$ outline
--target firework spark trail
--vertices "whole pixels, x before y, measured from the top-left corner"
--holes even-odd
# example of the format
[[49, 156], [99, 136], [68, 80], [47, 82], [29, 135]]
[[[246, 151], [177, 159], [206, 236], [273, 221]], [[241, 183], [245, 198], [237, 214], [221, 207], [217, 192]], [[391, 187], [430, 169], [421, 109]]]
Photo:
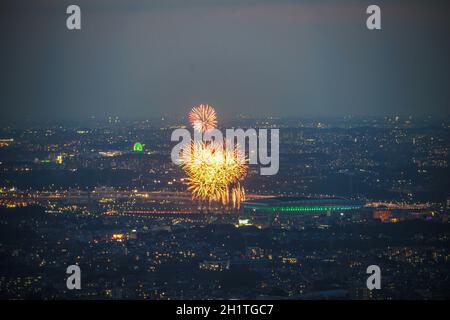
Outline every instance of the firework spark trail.
[[193, 107], [191, 111], [188, 116], [190, 122], [194, 128], [196, 130], [203, 133], [216, 128], [217, 123], [217, 119], [215, 110], [210, 105], [206, 104], [200, 104], [200, 105]]
[[235, 207], [239, 204], [244, 194], [239, 182], [246, 176], [247, 168], [245, 162], [237, 147], [232, 150], [228, 150], [222, 145], [215, 143], [198, 142], [191, 144], [191, 148], [185, 152], [182, 160], [183, 168], [187, 174], [187, 179], [189, 187], [188, 189], [196, 199], [221, 202], [225, 205], [231, 202]]
[[[197, 199], [201, 201], [216, 202], [221, 203], [225, 206], [231, 206], [238, 209], [241, 201], [245, 200], [245, 192], [240, 183], [247, 174], [247, 167], [245, 155], [240, 152], [237, 146], [233, 146], [233, 148], [227, 148], [225, 143], [209, 142], [203, 142], [191, 142], [190, 147], [183, 152], [182, 161], [182, 167], [187, 175], [188, 190], [191, 192], [193, 199]], [[203, 133], [216, 128], [217, 120], [215, 110], [210, 106], [206, 104], [202, 104], [193, 108], [189, 115], [189, 120], [194, 129]]]

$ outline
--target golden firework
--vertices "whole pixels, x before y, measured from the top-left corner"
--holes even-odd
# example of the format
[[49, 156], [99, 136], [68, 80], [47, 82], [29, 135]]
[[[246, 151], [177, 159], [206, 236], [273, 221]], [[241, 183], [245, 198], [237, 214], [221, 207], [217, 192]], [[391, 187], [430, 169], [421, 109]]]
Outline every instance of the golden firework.
[[188, 116], [188, 118], [194, 129], [198, 131], [203, 133], [216, 128], [217, 120], [216, 113], [214, 109], [210, 105], [206, 104], [200, 104], [200, 105], [193, 107], [191, 111]]
[[[193, 198], [202, 202], [207, 202], [209, 206], [212, 202], [221, 203], [227, 207], [239, 208], [241, 201], [245, 200], [245, 192], [241, 184], [241, 182], [247, 174], [247, 167], [245, 155], [241, 153], [236, 145], [209, 141], [191, 142], [186, 149], [182, 151], [181, 164], [187, 176], [186, 180], [188, 185], [188, 189], [191, 193]], [[217, 122], [216, 112], [209, 104], [202, 104], [192, 108], [188, 116], [190, 122], [196, 131], [203, 133], [216, 128]]]
[[212, 142], [198, 142], [196, 143], [191, 143], [190, 147], [183, 153], [182, 162], [183, 168], [187, 175], [188, 190], [192, 193], [193, 198], [198, 200], [212, 202], [210, 201], [220, 202], [224, 205], [232, 205], [232, 207], [238, 207], [245, 196], [244, 190], [239, 183], [245, 176], [247, 172], [247, 167], [244, 155], [241, 154], [236, 146], [227, 149], [225, 145]]

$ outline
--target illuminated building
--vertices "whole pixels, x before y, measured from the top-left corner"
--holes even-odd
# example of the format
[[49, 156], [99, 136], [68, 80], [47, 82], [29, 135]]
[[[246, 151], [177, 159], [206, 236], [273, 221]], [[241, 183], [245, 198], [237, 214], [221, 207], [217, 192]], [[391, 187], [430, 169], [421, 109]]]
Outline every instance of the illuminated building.
[[12, 139], [0, 139], [0, 147], [7, 147], [11, 145], [14, 141], [14, 139], [10, 138]]
[[124, 240], [124, 234], [120, 233], [116, 233], [112, 235], [111, 239], [115, 241], [120, 241]]
[[256, 260], [261, 259], [265, 257], [265, 254], [264, 249], [254, 246], [250, 246], [246, 247], [246, 257], [252, 260]]
[[60, 165], [61, 164], [63, 163], [63, 156], [62, 155], [58, 155], [56, 158], [56, 163]]
[[248, 226], [252, 225], [249, 219], [238, 219], [238, 223], [237, 226], [240, 227], [244, 226]]
[[204, 261], [199, 263], [199, 269], [203, 270], [214, 271], [221, 271], [228, 270], [230, 267], [230, 261], [228, 260], [224, 260], [226, 261]]
[[242, 205], [244, 211], [253, 212], [290, 213], [302, 212], [304, 213], [327, 212], [338, 212], [361, 209], [364, 206], [362, 202], [339, 198], [316, 198], [294, 197], [274, 197], [272, 198], [257, 199], [243, 202]]
[[[249, 219], [249, 223], [258, 228], [274, 227], [289, 228], [296, 228], [306, 219], [320, 215], [328, 217], [337, 217], [340, 219], [357, 218], [362, 214], [363, 204], [362, 202], [339, 198], [317, 198], [295, 197], [274, 197], [270, 198], [262, 198], [246, 201], [242, 203], [239, 220]], [[345, 216], [345, 212], [353, 213]]]
[[383, 222], [388, 221], [392, 218], [392, 212], [389, 210], [385, 210], [379, 209], [381, 210], [375, 210], [373, 213], [373, 217], [375, 220], [379, 220]]
[[129, 239], [132, 240], [136, 240], [137, 238], [137, 230], [132, 230], [130, 234], [129, 235]]
[[114, 151], [100, 151], [99, 154], [100, 156], [107, 157], [116, 157], [122, 155], [122, 152], [121, 151], [117, 151], [113, 150]]
[[143, 146], [140, 142], [136, 142], [133, 146], [133, 151], [138, 152], [142, 152], [143, 150]]

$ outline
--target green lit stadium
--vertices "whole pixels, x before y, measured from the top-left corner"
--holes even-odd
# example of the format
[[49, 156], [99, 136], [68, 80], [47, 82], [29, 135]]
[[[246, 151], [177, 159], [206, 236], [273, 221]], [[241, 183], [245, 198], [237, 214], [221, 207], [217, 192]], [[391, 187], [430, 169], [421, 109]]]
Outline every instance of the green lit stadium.
[[364, 206], [364, 202], [340, 198], [316, 198], [294, 197], [273, 197], [269, 198], [258, 199], [247, 201], [242, 203], [242, 207], [244, 211], [257, 212], [284, 212], [288, 213], [301, 212], [324, 212], [345, 211], [356, 210], [360, 209]]

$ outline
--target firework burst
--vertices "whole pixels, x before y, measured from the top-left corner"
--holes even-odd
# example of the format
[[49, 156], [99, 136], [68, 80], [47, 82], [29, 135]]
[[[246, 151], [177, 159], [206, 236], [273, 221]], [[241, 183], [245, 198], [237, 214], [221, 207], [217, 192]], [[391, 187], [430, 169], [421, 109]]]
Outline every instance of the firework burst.
[[[242, 154], [237, 146], [232, 144], [227, 145], [225, 142], [202, 141], [196, 142], [191, 141], [187, 148], [183, 151], [181, 159], [181, 165], [187, 176], [186, 181], [193, 198], [200, 201], [200, 203], [207, 202], [208, 206], [213, 202], [220, 203], [229, 208], [239, 208], [241, 201], [245, 200], [245, 192], [241, 184], [247, 173], [247, 165], [245, 154]], [[196, 131], [203, 133], [216, 128], [217, 122], [216, 112], [209, 104], [202, 104], [192, 108], [188, 116], [190, 122]]]
[[224, 145], [217, 143], [199, 142], [197, 143], [192, 143], [182, 158], [182, 166], [187, 175], [188, 190], [192, 193], [193, 198], [198, 200], [211, 202], [212, 201], [219, 202], [225, 205], [231, 205], [238, 208], [240, 203], [246, 195], [239, 182], [246, 176], [247, 168], [244, 156], [243, 157], [236, 146], [229, 151]]
[[216, 128], [217, 120], [216, 113], [214, 109], [210, 105], [206, 104], [200, 104], [200, 105], [193, 107], [191, 111], [188, 116], [188, 118], [194, 129], [198, 131], [203, 133], [210, 130]]

